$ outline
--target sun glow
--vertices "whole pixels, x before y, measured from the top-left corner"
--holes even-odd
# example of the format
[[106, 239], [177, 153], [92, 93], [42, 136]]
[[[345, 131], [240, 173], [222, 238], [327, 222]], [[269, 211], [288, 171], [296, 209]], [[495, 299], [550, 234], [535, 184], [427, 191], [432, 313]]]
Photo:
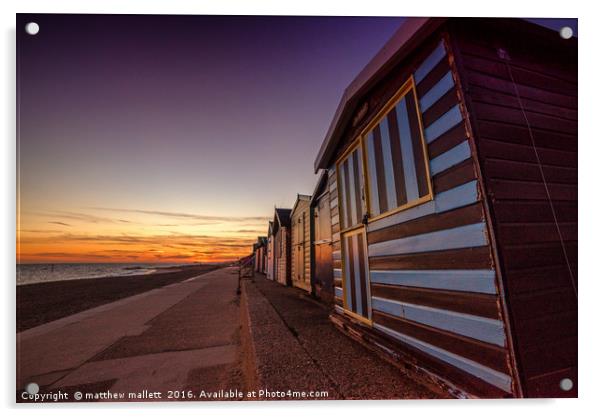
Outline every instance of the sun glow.
[[17, 263], [121, 262], [160, 263], [217, 262], [234, 260], [248, 254], [251, 246], [257, 236], [263, 234], [268, 218], [256, 217], [233, 217], [205, 216], [183, 213], [158, 212], [111, 209], [95, 209], [84, 211], [53, 211], [37, 213], [22, 213], [17, 232]]

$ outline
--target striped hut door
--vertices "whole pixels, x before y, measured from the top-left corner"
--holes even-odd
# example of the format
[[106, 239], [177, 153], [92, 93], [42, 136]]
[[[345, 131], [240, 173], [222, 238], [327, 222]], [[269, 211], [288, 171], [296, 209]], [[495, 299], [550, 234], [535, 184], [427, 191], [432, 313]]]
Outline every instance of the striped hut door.
[[361, 147], [357, 146], [338, 163], [339, 212], [341, 228], [341, 249], [343, 288], [343, 304], [346, 311], [360, 320], [371, 321], [369, 272], [367, 255], [366, 232], [365, 226], [362, 221], [366, 212], [364, 198], [363, 167]]

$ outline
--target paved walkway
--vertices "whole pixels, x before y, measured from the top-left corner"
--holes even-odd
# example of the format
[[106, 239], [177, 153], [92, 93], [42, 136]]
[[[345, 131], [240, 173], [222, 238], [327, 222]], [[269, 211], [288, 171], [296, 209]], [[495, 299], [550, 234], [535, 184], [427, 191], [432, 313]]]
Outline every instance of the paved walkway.
[[[328, 320], [328, 310], [299, 290], [282, 286], [259, 276], [254, 281], [244, 280], [242, 298], [237, 295], [238, 274], [236, 268], [226, 268], [114, 302], [27, 330], [17, 334], [17, 389], [22, 390], [30, 381], [40, 384], [42, 393], [62, 391], [69, 394], [72, 402], [76, 392], [83, 392], [85, 402], [99, 398], [85, 398], [86, 393], [103, 393], [108, 391], [126, 396], [99, 399], [116, 401], [167, 400], [168, 391], [192, 391], [197, 397], [191, 399], [228, 399], [227, 397], [199, 398], [198, 393], [220, 391], [263, 392], [263, 396], [244, 399], [279, 399], [277, 392], [307, 392], [326, 391], [329, 399], [433, 398], [434, 394], [406, 377], [399, 370], [338, 331]], [[151, 397], [148, 393], [161, 393]]]
[[244, 378], [239, 374], [238, 351], [240, 347], [240, 312], [236, 293], [238, 276], [236, 268], [225, 268], [73, 315], [17, 334], [18, 367], [17, 372], [17, 388], [21, 389], [30, 381], [42, 386], [42, 392], [61, 390], [68, 392], [112, 390], [111, 392], [138, 393], [143, 390], [163, 392], [162, 401], [168, 390], [216, 390], [224, 388], [236, 388]]
[[406, 376], [401, 371], [366, 348], [344, 335], [333, 326], [328, 319], [329, 310], [296, 288], [285, 287], [256, 274], [254, 282], [243, 280], [245, 301], [248, 307], [250, 326], [260, 387], [285, 391], [328, 391], [328, 399], [409, 399], [438, 398], [435, 394]]

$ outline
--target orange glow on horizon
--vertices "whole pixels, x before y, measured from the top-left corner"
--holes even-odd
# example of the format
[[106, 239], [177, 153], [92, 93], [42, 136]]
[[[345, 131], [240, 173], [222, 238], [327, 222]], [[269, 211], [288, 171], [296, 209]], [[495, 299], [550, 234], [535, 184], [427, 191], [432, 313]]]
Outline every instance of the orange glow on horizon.
[[18, 221], [17, 236], [17, 263], [171, 263], [224, 262], [238, 259], [251, 253], [252, 245], [259, 235], [263, 235], [267, 229], [267, 218], [257, 217], [238, 217], [226, 218], [215, 216], [205, 216], [205, 220], [182, 213], [125, 212], [114, 215], [74, 212], [50, 212], [46, 213], [24, 213]]

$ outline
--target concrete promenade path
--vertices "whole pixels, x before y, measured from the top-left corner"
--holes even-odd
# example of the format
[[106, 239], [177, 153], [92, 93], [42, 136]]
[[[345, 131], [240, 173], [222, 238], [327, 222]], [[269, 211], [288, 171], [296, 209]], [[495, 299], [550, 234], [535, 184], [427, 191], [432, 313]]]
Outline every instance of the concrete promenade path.
[[17, 334], [17, 389], [21, 390], [30, 382], [38, 383], [42, 392], [62, 390], [68, 392], [95, 392], [106, 391], [140, 394], [144, 390], [163, 393], [160, 400], [166, 400], [167, 391], [188, 390], [213, 390], [237, 388], [243, 378], [240, 373], [239, 353], [240, 347], [240, 312], [237, 294], [238, 274], [236, 268], [223, 268], [180, 282], [120, 300], [24, 331]]
[[[82, 401], [224, 400], [319, 399], [379, 399], [438, 398], [436, 394], [415, 382], [371, 351], [339, 332], [328, 320], [329, 308], [308, 297], [303, 291], [277, 284], [258, 274], [254, 279], [245, 278], [242, 282], [242, 294], [238, 296], [238, 268], [223, 268], [38, 326], [17, 334], [17, 402], [29, 402], [22, 398], [24, 386], [33, 382], [39, 385], [41, 394], [66, 393], [66, 401], [77, 401], [76, 393], [83, 393]], [[238, 398], [222, 396], [226, 392], [257, 392], [258, 396]], [[200, 397], [204, 393], [219, 393], [220, 397]], [[110, 393], [111, 397], [92, 395]], [[169, 391], [175, 392], [174, 398], [169, 398]], [[304, 392], [310, 397], [298, 397]], [[190, 391], [195, 397], [186, 397]]]

